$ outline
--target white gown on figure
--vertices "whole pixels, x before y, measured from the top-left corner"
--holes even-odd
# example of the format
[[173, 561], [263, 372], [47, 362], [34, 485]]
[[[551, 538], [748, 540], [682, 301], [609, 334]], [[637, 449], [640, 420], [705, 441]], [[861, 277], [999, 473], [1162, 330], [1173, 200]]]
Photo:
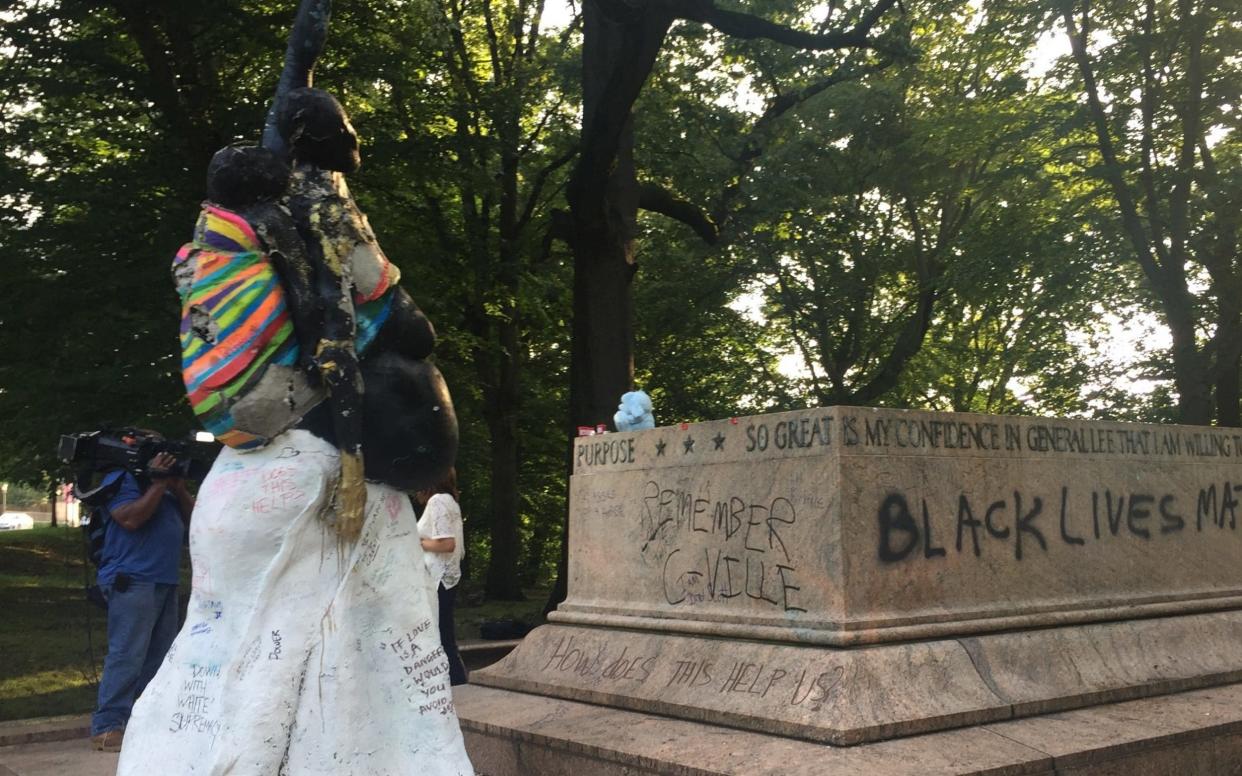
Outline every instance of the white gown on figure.
[[339, 470], [336, 450], [305, 431], [289, 431], [254, 453], [224, 450], [202, 486], [190, 528], [193, 584], [187, 619], [158, 674], [137, 701], [125, 737], [117, 776], [185, 775], [286, 776], [460, 776], [474, 773], [464, 750], [435, 619], [433, 588], [428, 580], [413, 511], [406, 495], [390, 488], [368, 483], [366, 521], [357, 543], [342, 543], [332, 525], [331, 493]]

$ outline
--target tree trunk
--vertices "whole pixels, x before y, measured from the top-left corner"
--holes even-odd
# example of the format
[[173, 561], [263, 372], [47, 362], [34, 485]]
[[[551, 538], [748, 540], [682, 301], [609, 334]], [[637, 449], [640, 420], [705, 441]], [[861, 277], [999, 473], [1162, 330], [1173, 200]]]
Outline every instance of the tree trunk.
[[517, 112], [505, 112], [498, 124], [502, 148], [501, 157], [499, 224], [500, 239], [497, 281], [502, 293], [502, 320], [496, 325], [499, 349], [497, 356], [495, 392], [490, 401], [488, 414], [492, 443], [492, 471], [491, 494], [492, 507], [491, 550], [486, 589], [488, 598], [504, 600], [524, 600], [521, 584], [519, 560], [521, 554], [518, 475], [519, 461], [517, 422], [520, 395], [518, 375], [521, 342], [517, 299], [520, 292], [521, 247], [519, 243], [518, 208], [519, 148], [521, 133]]
[[1242, 304], [1233, 299], [1221, 299], [1217, 333], [1213, 339], [1216, 350], [1213, 376], [1218, 426], [1242, 427], [1242, 382], [1239, 377], [1242, 370]]
[[[487, 598], [497, 600], [525, 600], [520, 584], [519, 563], [520, 552], [517, 435], [516, 408], [516, 371], [511, 350], [500, 355], [500, 381], [489, 402], [487, 418], [492, 443], [491, 472], [491, 525], [490, 532], [491, 550], [485, 587]], [[516, 323], [504, 325], [501, 334], [502, 342], [516, 344]]]
[[1201, 150], [1212, 191], [1207, 198], [1213, 207], [1211, 236], [1198, 253], [1211, 278], [1211, 294], [1216, 299], [1217, 325], [1209, 349], [1214, 357], [1212, 378], [1215, 395], [1217, 422], [1220, 426], [1242, 427], [1242, 340], [1242, 265], [1238, 265], [1238, 211], [1236, 205], [1227, 199], [1209, 149], [1204, 142]]
[[505, 208], [502, 204], [502, 234], [500, 284], [508, 300], [504, 304], [505, 318], [497, 325], [498, 345], [495, 385], [484, 393], [492, 448], [491, 465], [491, 549], [486, 584], [486, 597], [499, 600], [525, 600], [521, 585], [519, 558], [521, 553], [519, 526], [519, 449], [517, 427], [519, 400], [518, 362], [520, 343], [519, 317], [516, 302], [519, 280], [515, 240], [506, 234]]
[[1196, 317], [1190, 295], [1185, 289], [1171, 289], [1161, 282], [1153, 283], [1161, 301], [1166, 321], [1172, 337], [1172, 356], [1175, 387], [1178, 393], [1178, 418], [1180, 423], [1192, 425], [1210, 425], [1212, 421], [1213, 407], [1210, 373], [1205, 355], [1198, 345], [1196, 334]]
[[599, 0], [588, 0], [584, 6], [583, 78], [583, 130], [580, 156], [569, 185], [569, 202], [573, 228], [571, 242], [574, 264], [574, 293], [571, 356], [570, 431], [579, 426], [607, 423], [614, 414], [619, 396], [632, 388], [633, 366], [630, 285], [635, 270], [634, 251], [639, 192], [633, 156], [634, 133], [632, 107], [652, 67], [672, 19], [646, 10], [640, 18], [621, 21], [607, 18]]
[[[1088, 108], [1102, 160], [1103, 177], [1110, 186], [1117, 201], [1122, 226], [1133, 246], [1136, 260], [1161, 303], [1161, 308], [1172, 337], [1171, 359], [1173, 363], [1175, 388], [1178, 394], [1178, 413], [1181, 424], [1210, 425], [1213, 412], [1212, 387], [1208, 356], [1198, 346], [1196, 334], [1197, 320], [1193, 298], [1188, 289], [1185, 270], [1186, 258], [1178, 249], [1161, 252], [1159, 235], [1148, 234], [1152, 224], [1145, 225], [1139, 214], [1135, 196], [1124, 176], [1108, 117], [1099, 90], [1087, 42], [1087, 4], [1083, 5], [1081, 29], [1075, 19], [1073, 6], [1065, 4], [1061, 14], [1071, 43], [1071, 50], [1083, 82]], [[1185, 243], [1186, 229], [1173, 226], [1172, 243]], [[1183, 159], [1181, 188], [1187, 187], [1190, 179], [1189, 166]], [[1182, 115], [1183, 122], [1198, 122], [1197, 114]]]
[[[574, 239], [573, 339], [571, 353], [571, 375], [570, 398], [571, 430], [581, 425], [609, 423], [616, 410], [620, 396], [633, 387], [633, 341], [630, 283], [634, 273], [634, 233], [638, 191], [632, 159], [632, 147], [626, 147], [619, 153], [614, 174], [609, 183], [610, 194], [606, 219], [602, 222], [580, 224]], [[632, 130], [627, 129], [627, 138], [632, 142]]]
[[[633, 346], [630, 284], [635, 272], [634, 251], [639, 192], [633, 156], [633, 105], [653, 67], [673, 18], [665, 9], [644, 8], [623, 19], [608, 18], [600, 0], [586, 0], [583, 9], [583, 125], [580, 155], [568, 188], [573, 233], [569, 236], [574, 262], [573, 313], [570, 373], [570, 415], [567, 431], [572, 440], [576, 427], [610, 422], [622, 393], [633, 389]], [[552, 609], [567, 595], [568, 513], [563, 525], [561, 562], [547, 608]], [[572, 468], [572, 455], [567, 454], [567, 476]]]

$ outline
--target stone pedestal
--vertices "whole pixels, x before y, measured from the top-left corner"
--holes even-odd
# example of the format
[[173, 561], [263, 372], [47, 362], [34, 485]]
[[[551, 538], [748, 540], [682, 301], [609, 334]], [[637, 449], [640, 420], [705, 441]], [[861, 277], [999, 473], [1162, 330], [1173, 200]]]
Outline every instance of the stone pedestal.
[[835, 745], [856, 744], [1242, 680], [1242, 536], [1236, 529], [1242, 486], [1242, 431], [846, 408], [828, 408], [577, 439], [571, 484], [569, 598], [512, 655], [472, 679], [486, 686]]

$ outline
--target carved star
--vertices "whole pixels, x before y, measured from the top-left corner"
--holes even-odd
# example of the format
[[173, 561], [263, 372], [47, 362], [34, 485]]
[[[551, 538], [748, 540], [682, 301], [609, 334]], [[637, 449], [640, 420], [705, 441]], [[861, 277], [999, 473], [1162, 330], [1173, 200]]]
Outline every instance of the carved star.
[[718, 432], [718, 433], [712, 440], [714, 443], [714, 450], [723, 450], [726, 439], [722, 432]]
[[687, 454], [693, 451], [695, 442], [692, 437], [687, 437], [683, 444], [684, 449], [683, 454]]
[[664, 456], [667, 443], [665, 440], [662, 439], [656, 443], [656, 456]]

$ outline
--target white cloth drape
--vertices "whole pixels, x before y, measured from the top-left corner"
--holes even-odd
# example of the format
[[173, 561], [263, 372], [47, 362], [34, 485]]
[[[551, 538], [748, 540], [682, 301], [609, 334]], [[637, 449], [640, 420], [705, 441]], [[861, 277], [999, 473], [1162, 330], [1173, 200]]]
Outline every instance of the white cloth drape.
[[457, 776], [474, 773], [466, 755], [452, 702], [447, 662], [439, 642], [431, 583], [423, 560], [415, 518], [407, 496], [388, 487], [369, 484], [365, 525], [357, 543], [340, 542], [332, 525], [331, 493], [339, 470], [336, 450], [305, 431], [290, 431], [250, 454], [224, 449], [201, 489], [190, 529], [194, 581], [187, 619], [159, 672], [136, 704], [125, 737], [117, 776], [148, 776], [155, 773], [254, 776]]

